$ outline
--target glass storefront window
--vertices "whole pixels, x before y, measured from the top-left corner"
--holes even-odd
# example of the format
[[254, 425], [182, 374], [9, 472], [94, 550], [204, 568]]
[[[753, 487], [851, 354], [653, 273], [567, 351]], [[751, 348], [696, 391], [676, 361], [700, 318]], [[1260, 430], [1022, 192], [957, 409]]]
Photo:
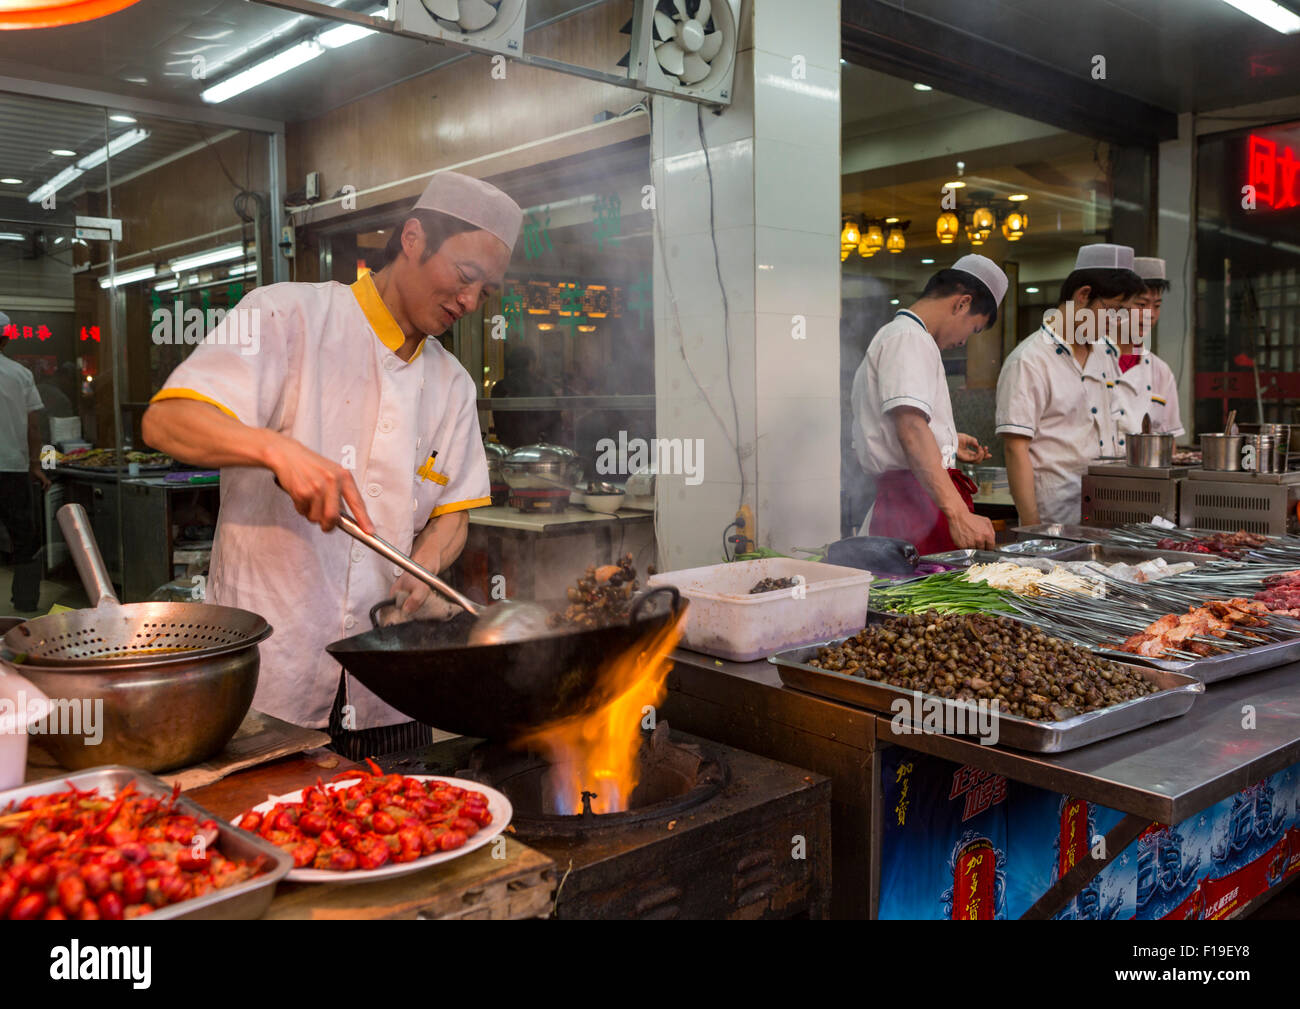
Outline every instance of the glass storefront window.
[[975, 436], [995, 453], [988, 465], [1002, 466], [1002, 446], [994, 431], [996, 385], [1004, 357], [1040, 324], [1043, 312], [1056, 304], [1062, 282], [1071, 271], [1079, 245], [1118, 240], [1139, 246], [1137, 254], [1149, 254], [1145, 237], [1148, 204], [1146, 154], [1096, 140], [858, 66], [843, 67], [841, 224], [855, 228], [842, 243], [841, 399], [845, 532], [853, 531], [865, 513], [871, 493], [851, 446], [851, 394], [853, 377], [875, 332], [899, 310], [916, 301], [930, 276], [969, 252], [985, 255], [1000, 265], [1011, 282], [996, 324], [961, 347], [943, 352], [957, 429]]
[[[85, 605], [53, 516], [60, 506], [71, 501], [85, 506], [111, 576], [126, 600], [146, 598], [174, 575], [174, 547], [208, 543], [215, 504], [190, 493], [167, 494], [168, 507], [151, 513], [129, 463], [160, 473], [168, 460], [149, 459], [138, 424], [149, 399], [217, 317], [257, 283], [268, 245], [267, 136], [134, 112], [16, 95], [0, 95], [0, 144], [6, 152], [0, 174], [0, 309], [9, 317], [0, 339], [10, 380], [0, 406], [13, 414], [7, 426], [21, 437], [23, 452], [8, 452], [0, 462], [0, 612], [43, 613], [54, 603]], [[28, 375], [41, 402], [32, 447], [26, 445], [27, 401], [9, 393], [24, 383]], [[195, 200], [195, 194], [224, 192], [229, 198]], [[35, 458], [39, 476], [22, 471]], [[87, 218], [119, 223], [90, 227]]]
[[1300, 174], [1300, 121], [1203, 136], [1198, 144], [1195, 377], [1196, 427], [1198, 431], [1220, 430], [1228, 411], [1235, 409], [1241, 422], [1295, 423], [1300, 402]]

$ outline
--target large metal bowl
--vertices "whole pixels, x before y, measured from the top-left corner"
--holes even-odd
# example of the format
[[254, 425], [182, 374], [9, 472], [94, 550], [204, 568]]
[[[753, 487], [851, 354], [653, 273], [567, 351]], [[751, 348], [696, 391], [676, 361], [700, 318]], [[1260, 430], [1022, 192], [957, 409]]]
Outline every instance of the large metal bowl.
[[581, 475], [581, 461], [574, 451], [565, 447], [548, 444], [537, 444], [514, 449], [499, 465], [502, 473], [511, 490], [572, 490]]
[[214, 657], [178, 659], [128, 667], [60, 666], [23, 665], [19, 671], [51, 699], [51, 727], [63, 730], [33, 738], [64, 767], [74, 770], [107, 764], [125, 764], [155, 773], [196, 764], [218, 753], [235, 733], [251, 705], [258, 678], [260, 660], [257, 644]]

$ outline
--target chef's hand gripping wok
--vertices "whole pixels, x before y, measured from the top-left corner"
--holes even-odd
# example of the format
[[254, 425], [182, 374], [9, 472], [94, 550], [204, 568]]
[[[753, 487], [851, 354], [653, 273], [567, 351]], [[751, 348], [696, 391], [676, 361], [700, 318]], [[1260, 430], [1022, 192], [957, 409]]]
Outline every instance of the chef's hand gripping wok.
[[476, 618], [464, 612], [445, 622], [421, 621], [380, 627], [328, 645], [326, 651], [363, 685], [406, 716], [441, 729], [475, 737], [508, 740], [548, 722], [584, 710], [598, 690], [602, 665], [678, 619], [686, 604], [674, 586], [658, 586], [634, 598], [627, 621], [602, 628], [557, 631], [531, 640], [475, 645], [469, 638]]
[[435, 574], [429, 571], [383, 539], [367, 533], [351, 518], [345, 514], [340, 514], [338, 525], [349, 535], [375, 552], [399, 566], [434, 590], [456, 603], [476, 618], [469, 636], [469, 644], [488, 645], [525, 640], [547, 633], [547, 610], [535, 604], [504, 601], [490, 607], [482, 607], [454, 589]]

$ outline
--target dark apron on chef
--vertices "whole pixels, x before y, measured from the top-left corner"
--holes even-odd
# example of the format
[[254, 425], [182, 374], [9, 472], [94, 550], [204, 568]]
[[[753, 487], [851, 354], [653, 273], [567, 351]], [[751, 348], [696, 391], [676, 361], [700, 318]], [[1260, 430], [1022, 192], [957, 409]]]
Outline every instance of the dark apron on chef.
[[[870, 535], [900, 538], [915, 544], [919, 554], [924, 555], [957, 549], [950, 535], [947, 521], [939, 508], [910, 470], [891, 470], [877, 476], [877, 491], [868, 531]], [[973, 496], [978, 486], [959, 470], [947, 469], [948, 474], [969, 511], [974, 512]]]

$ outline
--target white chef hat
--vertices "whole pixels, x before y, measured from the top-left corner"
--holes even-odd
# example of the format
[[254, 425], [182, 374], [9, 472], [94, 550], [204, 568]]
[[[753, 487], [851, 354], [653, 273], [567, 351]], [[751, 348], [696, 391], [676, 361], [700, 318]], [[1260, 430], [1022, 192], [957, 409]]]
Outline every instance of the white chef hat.
[[1147, 281], [1156, 280], [1167, 280], [1166, 263], [1164, 259], [1153, 257], [1135, 257], [1133, 269], [1142, 279]]
[[433, 176], [413, 208], [440, 212], [464, 221], [499, 238], [512, 251], [522, 224], [522, 211], [518, 204], [501, 190], [481, 180], [457, 172], [443, 171]]
[[1109, 269], [1134, 271], [1134, 251], [1132, 247], [1114, 244], [1098, 243], [1080, 247], [1076, 258], [1075, 269]]
[[0, 329], [10, 324], [10, 317], [4, 312], [0, 310]]
[[1008, 286], [1008, 279], [1000, 267], [987, 257], [976, 254], [966, 254], [953, 263], [952, 269], [972, 275], [982, 283], [991, 292], [996, 305], [1000, 305]]

